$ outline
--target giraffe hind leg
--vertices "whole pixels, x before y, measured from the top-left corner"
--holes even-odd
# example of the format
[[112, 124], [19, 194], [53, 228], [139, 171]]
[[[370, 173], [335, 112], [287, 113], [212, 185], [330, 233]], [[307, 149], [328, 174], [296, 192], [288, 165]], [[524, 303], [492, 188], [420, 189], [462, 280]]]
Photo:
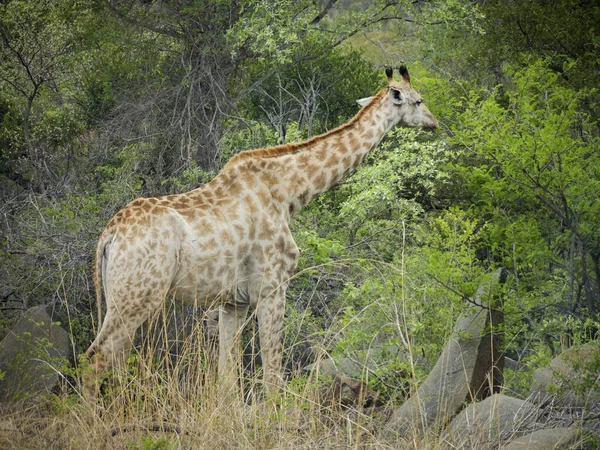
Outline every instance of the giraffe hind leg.
[[83, 385], [85, 397], [89, 399], [93, 399], [97, 398], [100, 392], [100, 387], [105, 379], [110, 369], [124, 366], [132, 347], [136, 329], [143, 323], [143, 320], [138, 320], [132, 321], [130, 318], [126, 327], [123, 318], [113, 315], [107, 314], [99, 334], [86, 352], [85, 357], [89, 364], [83, 376]]
[[89, 362], [90, 367], [85, 371], [83, 378], [84, 395], [89, 399], [97, 398], [101, 385], [110, 369], [116, 367], [122, 367], [126, 361], [132, 348], [136, 331], [143, 323], [164, 301], [166, 297], [166, 282], [162, 289], [158, 288], [141, 297], [131, 297], [120, 303], [124, 305], [119, 311], [114, 302], [110, 303], [108, 310], [100, 331], [98, 335], [87, 351], [85, 357]]

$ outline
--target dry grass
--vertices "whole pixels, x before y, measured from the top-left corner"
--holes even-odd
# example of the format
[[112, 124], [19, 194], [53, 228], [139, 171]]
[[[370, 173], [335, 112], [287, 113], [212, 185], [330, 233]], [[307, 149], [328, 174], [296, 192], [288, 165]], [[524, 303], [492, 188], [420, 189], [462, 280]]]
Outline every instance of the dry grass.
[[[382, 420], [380, 416], [355, 410], [322, 406], [318, 400], [319, 385], [309, 376], [289, 383], [281, 395], [270, 399], [264, 397], [258, 375], [245, 376], [244, 388], [233, 394], [224, 395], [211, 365], [212, 358], [204, 342], [200, 326], [185, 337], [169, 335], [166, 330], [173, 327], [149, 325], [144, 331], [153, 338], [147, 339], [130, 358], [126, 369], [115, 369], [104, 384], [102, 397], [95, 404], [80, 396], [80, 386], [65, 380], [63, 392], [42, 398], [34, 398], [7, 406], [0, 413], [0, 449], [261, 449], [394, 448], [379, 441], [374, 432]], [[177, 343], [166, 347], [165, 342]]]
[[[80, 387], [65, 380], [62, 392], [43, 398], [30, 399], [0, 409], [0, 449], [135, 449], [146, 450], [181, 449], [316, 449], [440, 449], [463, 448], [460, 443], [445, 439], [443, 430], [430, 430], [423, 435], [416, 432], [411, 436], [389, 436], [381, 432], [392, 407], [377, 412], [331, 406], [331, 399], [320, 398], [322, 391], [314, 373], [292, 378], [280, 395], [268, 399], [263, 395], [259, 374], [244, 374], [244, 388], [225, 396], [216, 377], [210, 347], [205, 342], [201, 327], [168, 326], [162, 318], [165, 314], [159, 314], [142, 333], [149, 336], [130, 359], [126, 369], [116, 369], [105, 383], [102, 396], [97, 402], [86, 401], [80, 394]], [[500, 448], [502, 444], [486, 442], [480, 448]], [[188, 329], [185, 337], [171, 330]]]
[[74, 394], [56, 396], [41, 403], [15, 405], [1, 416], [0, 433], [1, 448], [29, 449], [168, 449], [191, 448], [214, 449], [236, 448], [244, 449], [363, 448], [385, 448], [372, 433], [374, 418], [353, 410], [339, 411], [324, 410], [313, 400], [314, 396], [307, 392], [293, 392], [288, 389], [279, 398], [263, 399], [254, 388], [242, 399], [239, 394], [224, 399], [216, 382], [207, 380], [197, 388], [181, 386], [181, 381], [173, 374], [166, 376], [157, 372], [149, 376], [136, 378], [124, 374], [114, 379], [108, 393], [104, 393], [101, 406], [92, 404]]

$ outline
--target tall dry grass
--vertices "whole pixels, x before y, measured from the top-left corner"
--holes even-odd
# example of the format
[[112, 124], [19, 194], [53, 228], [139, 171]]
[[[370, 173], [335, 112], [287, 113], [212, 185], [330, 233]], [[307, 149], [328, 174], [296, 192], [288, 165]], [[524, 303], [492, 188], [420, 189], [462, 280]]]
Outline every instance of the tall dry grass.
[[[216, 375], [213, 355], [200, 325], [191, 328], [188, 333], [175, 333], [165, 318], [169, 314], [157, 314], [144, 328], [140, 345], [136, 346], [126, 365], [113, 369], [103, 384], [102, 394], [96, 403], [81, 396], [81, 388], [76, 377], [64, 379], [62, 391], [43, 398], [31, 398], [3, 408], [0, 421], [0, 449], [293, 449], [328, 449], [397, 448], [397, 444], [386, 443], [377, 437], [377, 431], [383, 423], [384, 415], [353, 408], [342, 408], [321, 397], [317, 374], [303, 374], [289, 382], [279, 395], [267, 399], [263, 394], [260, 373], [242, 373], [243, 383], [235, 392], [225, 393]], [[414, 443], [407, 448], [424, 448]]]

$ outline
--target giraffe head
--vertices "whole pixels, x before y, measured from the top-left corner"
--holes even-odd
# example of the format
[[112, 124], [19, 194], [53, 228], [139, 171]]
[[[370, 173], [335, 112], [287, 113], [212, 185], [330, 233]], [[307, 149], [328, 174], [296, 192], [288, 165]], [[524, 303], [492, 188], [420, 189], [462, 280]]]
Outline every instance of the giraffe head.
[[[423, 102], [423, 97], [411, 86], [410, 77], [406, 66], [399, 67], [400, 81], [394, 80], [392, 68], [387, 67], [386, 72], [388, 83], [387, 94], [383, 96], [382, 103], [385, 103], [389, 112], [389, 129], [396, 125], [415, 128], [418, 127], [428, 130], [432, 130], [438, 127], [438, 122]], [[362, 106], [369, 104], [375, 97], [370, 97], [357, 101]]]

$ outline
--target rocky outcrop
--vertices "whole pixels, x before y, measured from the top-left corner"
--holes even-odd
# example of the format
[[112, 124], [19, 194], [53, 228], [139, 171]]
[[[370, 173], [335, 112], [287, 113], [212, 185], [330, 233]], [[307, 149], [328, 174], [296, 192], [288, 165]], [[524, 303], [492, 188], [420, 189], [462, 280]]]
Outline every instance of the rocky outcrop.
[[552, 450], [562, 448], [570, 448], [578, 442], [580, 435], [580, 430], [573, 427], [556, 427], [558, 428], [541, 429], [513, 440], [507, 445], [501, 448], [504, 450]]
[[457, 415], [451, 422], [443, 441], [451, 444], [453, 448], [470, 449], [491, 448], [495, 445], [512, 437], [519, 428], [523, 428], [535, 422], [541, 414], [536, 406], [526, 401], [507, 396], [503, 394], [495, 394], [480, 402], [471, 404]]
[[375, 372], [380, 369], [380, 365], [384, 362], [401, 358], [404, 354], [401, 348], [396, 346], [387, 346], [385, 347], [375, 347], [368, 349], [354, 352], [349, 356], [338, 359], [337, 363], [331, 358], [325, 358], [305, 367], [304, 370], [324, 379], [332, 379], [339, 373], [351, 378], [362, 379], [371, 372]]
[[598, 381], [598, 368], [600, 364], [600, 342], [591, 342], [578, 348], [571, 348], [552, 360], [548, 366], [535, 370], [530, 393], [530, 397], [536, 400], [544, 400], [550, 396], [555, 406], [595, 409], [600, 409], [600, 385]]
[[445, 423], [468, 401], [478, 398], [483, 398], [499, 388], [502, 383], [503, 357], [500, 351], [500, 341], [498, 336], [490, 332], [498, 327], [503, 321], [503, 314], [486, 306], [494, 305], [497, 300], [495, 296], [497, 284], [504, 282], [504, 271], [498, 270], [490, 281], [481, 285], [473, 302], [468, 304], [465, 310], [458, 319], [450, 339], [429, 376], [419, 388], [401, 407], [396, 410], [387, 424], [385, 432], [389, 435], [395, 433], [403, 436], [412, 431], [421, 432], [427, 428], [436, 427]]
[[48, 392], [56, 386], [59, 380], [59, 369], [71, 356], [71, 339], [66, 331], [53, 321], [47, 310], [46, 306], [42, 305], [31, 308], [25, 312], [5, 338], [0, 343], [0, 373], [5, 375], [0, 379], [0, 401], [8, 401], [26, 398], [32, 398]]

